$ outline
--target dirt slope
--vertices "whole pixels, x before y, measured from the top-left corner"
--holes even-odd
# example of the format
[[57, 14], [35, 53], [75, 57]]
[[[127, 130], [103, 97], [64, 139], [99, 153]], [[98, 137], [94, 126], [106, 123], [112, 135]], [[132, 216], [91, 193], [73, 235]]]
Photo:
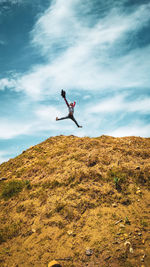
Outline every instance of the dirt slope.
[[68, 136], [56, 136], [48, 139], [40, 144], [30, 148], [17, 157], [0, 165], [0, 267], [28, 267], [32, 266], [41, 267], [47, 266], [48, 262], [56, 258], [63, 267], [105, 266], [150, 267], [150, 191], [150, 138], [131, 137], [117, 138], [103, 136], [96, 138]]

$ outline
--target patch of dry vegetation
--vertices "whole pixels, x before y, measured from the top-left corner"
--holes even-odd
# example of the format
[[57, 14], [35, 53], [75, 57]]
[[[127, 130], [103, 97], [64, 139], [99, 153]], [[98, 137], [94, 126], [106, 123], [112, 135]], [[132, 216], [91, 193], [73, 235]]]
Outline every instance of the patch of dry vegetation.
[[[149, 228], [150, 222], [149, 218], [150, 182], [150, 138], [131, 137], [117, 138], [106, 136], [95, 138], [68, 136], [53, 137], [38, 145], [30, 148], [17, 157], [0, 165], [0, 177], [4, 177], [8, 180], [0, 181], [0, 245], [1, 249], [0, 256], [0, 266], [34, 266], [45, 267], [51, 259], [61, 259], [62, 266], [78, 267], [91, 266], [141, 266], [142, 260], [145, 267], [150, 265], [150, 243]], [[89, 247], [92, 251], [92, 256], [87, 256], [86, 251]]]

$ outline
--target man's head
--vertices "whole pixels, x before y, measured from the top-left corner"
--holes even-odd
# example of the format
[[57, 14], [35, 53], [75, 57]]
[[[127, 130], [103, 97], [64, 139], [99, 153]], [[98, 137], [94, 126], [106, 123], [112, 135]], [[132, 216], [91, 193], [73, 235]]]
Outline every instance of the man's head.
[[73, 103], [68, 104], [72, 107], [73, 107]]

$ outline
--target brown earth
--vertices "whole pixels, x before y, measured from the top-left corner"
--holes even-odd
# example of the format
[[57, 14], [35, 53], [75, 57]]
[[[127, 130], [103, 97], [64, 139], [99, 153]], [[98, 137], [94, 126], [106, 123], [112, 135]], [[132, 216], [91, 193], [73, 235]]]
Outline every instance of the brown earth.
[[7, 267], [45, 267], [50, 261], [55, 259], [64, 267], [106, 266], [145, 267], [150, 267], [150, 192], [150, 138], [133, 137], [115, 138], [107, 136], [103, 136], [96, 138], [68, 136], [49, 137], [45, 142], [30, 148], [17, 157], [0, 165], [0, 267]]

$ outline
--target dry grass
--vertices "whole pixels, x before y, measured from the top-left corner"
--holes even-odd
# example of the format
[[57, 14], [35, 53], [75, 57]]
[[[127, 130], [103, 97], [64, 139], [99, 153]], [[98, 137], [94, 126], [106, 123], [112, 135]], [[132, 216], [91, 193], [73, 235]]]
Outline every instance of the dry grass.
[[[80, 138], [73, 136], [58, 136], [50, 138], [44, 142], [25, 151], [19, 156], [0, 165], [0, 176], [8, 179], [0, 182], [0, 244], [0, 266], [46, 266], [51, 259], [61, 259], [62, 266], [74, 266], [78, 267], [91, 266], [141, 266], [141, 259], [145, 254], [143, 266], [148, 267], [150, 264], [149, 207], [150, 193], [150, 139], [137, 137], [114, 138], [107, 136], [103, 136], [96, 138]], [[126, 241], [130, 242], [134, 253], [129, 253], [124, 245]], [[92, 249], [93, 254], [87, 257], [85, 252], [87, 248]]]

